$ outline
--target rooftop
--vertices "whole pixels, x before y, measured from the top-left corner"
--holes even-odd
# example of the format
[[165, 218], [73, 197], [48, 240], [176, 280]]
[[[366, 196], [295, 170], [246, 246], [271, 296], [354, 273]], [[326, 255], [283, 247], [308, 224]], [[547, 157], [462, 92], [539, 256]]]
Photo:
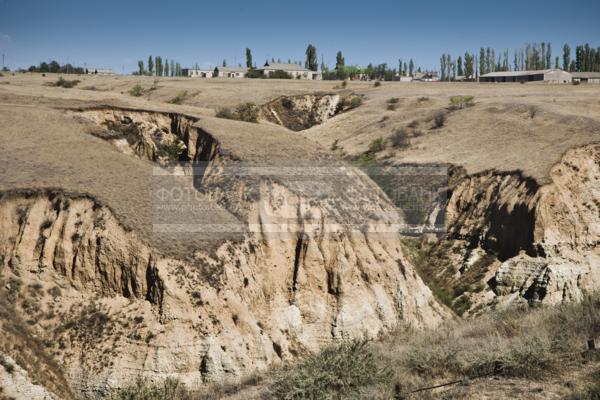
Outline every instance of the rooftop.
[[288, 71], [310, 71], [298, 64], [282, 63], [275, 63], [267, 62], [262, 69], [270, 69]]
[[571, 73], [573, 77], [574, 78], [583, 78], [600, 79], [600, 72], [573, 72]]
[[479, 77], [493, 77], [514, 76], [524, 76], [533, 75], [544, 74], [557, 71], [565, 72], [559, 69], [546, 69], [544, 70], [540, 70], [518, 71], [509, 71], [493, 72], [482, 75]]
[[222, 67], [220, 66], [215, 68], [222, 72], [247, 72], [249, 68], [245, 67]]

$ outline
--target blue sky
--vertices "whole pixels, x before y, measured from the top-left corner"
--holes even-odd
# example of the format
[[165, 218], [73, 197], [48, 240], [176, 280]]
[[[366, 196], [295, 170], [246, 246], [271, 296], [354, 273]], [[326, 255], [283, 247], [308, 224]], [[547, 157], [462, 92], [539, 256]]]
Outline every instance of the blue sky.
[[58, 0], [0, 0], [0, 52], [6, 55], [6, 64], [12, 68], [24, 67], [51, 59], [81, 65], [112, 68], [117, 72], [130, 72], [136, 69], [138, 59], [147, 59], [149, 54], [177, 60], [184, 66], [220, 64], [225, 57], [230, 65], [244, 62], [245, 47], [251, 47], [256, 63], [262, 63], [266, 58], [303, 59], [307, 43], [313, 43], [328, 65], [334, 64], [336, 51], [342, 50], [347, 64], [387, 63], [396, 67], [398, 58], [414, 58], [416, 63], [426, 68], [437, 68], [440, 54], [446, 51], [456, 56], [483, 46], [514, 49], [526, 42], [551, 41], [556, 56], [565, 42], [573, 44], [588, 42], [595, 47], [600, 46], [600, 0], [594, 0], [506, 0], [498, 1], [472, 0], [412, 2], [382, 0], [375, 2], [310, 1], [306, 2], [229, 0], [194, 1]]

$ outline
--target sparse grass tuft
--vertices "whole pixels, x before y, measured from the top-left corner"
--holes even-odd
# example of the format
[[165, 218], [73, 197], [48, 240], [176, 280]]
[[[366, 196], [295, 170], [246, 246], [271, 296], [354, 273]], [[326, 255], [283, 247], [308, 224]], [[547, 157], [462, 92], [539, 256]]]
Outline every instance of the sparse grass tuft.
[[373, 86], [375, 87], [379, 87], [383, 84], [378, 80], [376, 81], [375, 81]]
[[532, 106], [528, 108], [528, 114], [529, 118], [534, 119], [536, 116], [538, 112], [538, 111], [537, 107], [533, 106]]
[[385, 148], [385, 140], [381, 137], [379, 137], [375, 139], [369, 144], [369, 150], [367, 150], [371, 153], [376, 153], [384, 150]]
[[168, 378], [161, 383], [155, 383], [149, 382], [140, 377], [135, 383], [119, 390], [108, 399], [113, 400], [190, 400], [193, 398], [183, 383], [175, 379]]
[[188, 92], [186, 91], [184, 91], [177, 94], [177, 95], [168, 101], [168, 103], [172, 104], [176, 104], [179, 105], [183, 103], [188, 96]]

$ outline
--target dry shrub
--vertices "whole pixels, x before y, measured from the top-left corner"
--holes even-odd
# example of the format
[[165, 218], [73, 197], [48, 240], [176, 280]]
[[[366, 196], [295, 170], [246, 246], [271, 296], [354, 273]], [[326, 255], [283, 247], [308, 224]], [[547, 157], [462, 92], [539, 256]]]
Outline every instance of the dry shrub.
[[246, 122], [257, 123], [259, 114], [259, 107], [255, 104], [251, 102], [247, 102], [239, 105], [234, 112], [229, 108], [225, 108], [221, 109], [216, 113], [216, 117], [220, 118], [237, 120]]
[[50, 86], [66, 88], [72, 88], [81, 82], [78, 80], [67, 80], [62, 77], [58, 77], [60, 78], [55, 82], [48, 85]]
[[434, 129], [438, 129], [444, 126], [446, 119], [446, 115], [444, 112], [440, 111], [434, 115], [433, 120], [433, 127]]
[[397, 128], [392, 134], [390, 138], [390, 142], [393, 147], [401, 148], [405, 148], [409, 146], [410, 144], [409, 136], [408, 132], [404, 129], [400, 128]]
[[366, 388], [381, 384], [389, 383], [392, 375], [389, 368], [381, 364], [376, 355], [368, 346], [366, 341], [349, 341], [336, 346], [327, 347], [319, 353], [309, 356], [297, 366], [285, 368], [276, 375], [274, 381], [269, 387], [266, 398], [279, 399], [312, 399], [347, 398], [346, 396], [359, 396]]

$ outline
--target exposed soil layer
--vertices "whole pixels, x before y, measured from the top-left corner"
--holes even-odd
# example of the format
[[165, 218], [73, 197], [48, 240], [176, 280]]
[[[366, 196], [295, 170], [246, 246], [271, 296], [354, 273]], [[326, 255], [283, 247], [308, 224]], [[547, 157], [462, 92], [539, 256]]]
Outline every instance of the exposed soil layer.
[[261, 118], [268, 121], [285, 127], [293, 131], [301, 131], [323, 123], [338, 114], [360, 105], [361, 101], [361, 97], [354, 94], [306, 94], [308, 95], [288, 96], [282, 96], [265, 104], [261, 108]]

